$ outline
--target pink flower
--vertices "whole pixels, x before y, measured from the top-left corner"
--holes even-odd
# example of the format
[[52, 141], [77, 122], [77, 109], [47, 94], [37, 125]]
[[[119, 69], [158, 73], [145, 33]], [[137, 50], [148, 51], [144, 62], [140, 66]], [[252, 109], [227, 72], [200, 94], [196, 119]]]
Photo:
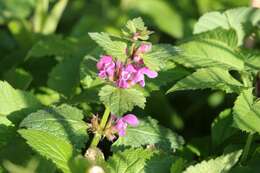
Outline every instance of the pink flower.
[[143, 67], [139, 69], [136, 75], [134, 80], [136, 84], [137, 83], [139, 83], [143, 88], [145, 85], [145, 79], [144, 75], [148, 76], [150, 78], [156, 78], [158, 75], [158, 73], [154, 71], [153, 71], [146, 67]]
[[130, 126], [136, 127], [139, 123], [139, 122], [136, 116], [132, 114], [128, 114], [126, 115], [121, 118], [120, 118], [116, 121], [115, 128], [117, 131], [119, 136], [125, 136], [126, 132], [126, 129], [128, 125], [132, 125]]
[[251, 2], [252, 7], [256, 8], [260, 8], [260, 0], [252, 0], [252, 4]]
[[134, 79], [137, 71], [132, 64], [128, 64], [127, 66], [122, 68], [121, 71], [120, 75], [119, 73], [119, 78], [117, 82], [117, 86], [121, 88], [129, 88], [129, 87], [134, 85], [135, 84]]
[[97, 69], [99, 70], [99, 74], [98, 74], [100, 78], [104, 79], [108, 77], [111, 80], [113, 80], [115, 71], [115, 64], [111, 56], [107, 56], [103, 55], [105, 56], [101, 56], [101, 58], [97, 64]]
[[152, 47], [152, 45], [148, 43], [142, 43], [140, 47], [138, 48], [137, 52], [138, 52], [143, 54], [148, 52], [151, 51]]

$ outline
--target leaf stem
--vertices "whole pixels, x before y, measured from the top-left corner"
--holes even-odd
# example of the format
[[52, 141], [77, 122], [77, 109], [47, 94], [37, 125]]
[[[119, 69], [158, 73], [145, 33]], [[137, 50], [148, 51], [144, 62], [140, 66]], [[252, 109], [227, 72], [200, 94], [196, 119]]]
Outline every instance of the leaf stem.
[[[109, 107], [106, 106], [105, 111], [103, 115], [100, 123], [100, 127], [101, 131], [103, 131], [105, 127], [108, 120], [110, 114], [110, 110]], [[95, 132], [94, 138], [93, 138], [91, 143], [90, 146], [91, 147], [96, 147], [98, 144], [102, 136], [102, 133], [101, 135], [98, 131], [96, 134]]]
[[241, 163], [243, 164], [247, 159], [250, 149], [251, 145], [253, 141], [254, 134], [252, 133], [250, 133], [247, 138], [246, 145], [245, 145], [241, 159]]

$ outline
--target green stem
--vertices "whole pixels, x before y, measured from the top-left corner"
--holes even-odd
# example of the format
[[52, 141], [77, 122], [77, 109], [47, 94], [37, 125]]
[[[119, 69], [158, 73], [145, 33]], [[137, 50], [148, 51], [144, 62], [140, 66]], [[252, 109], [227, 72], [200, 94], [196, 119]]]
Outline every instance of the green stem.
[[246, 145], [245, 145], [241, 159], [241, 163], [243, 164], [247, 159], [250, 149], [251, 145], [253, 141], [254, 134], [252, 133], [250, 133], [247, 138]]
[[[103, 131], [105, 127], [109, 117], [110, 113], [110, 110], [107, 106], [103, 115], [100, 123], [100, 127], [101, 131]], [[90, 146], [91, 147], [96, 147], [98, 144], [102, 136], [102, 133], [101, 135], [98, 131], [96, 134], [95, 132], [94, 138], [93, 138], [91, 143]]]

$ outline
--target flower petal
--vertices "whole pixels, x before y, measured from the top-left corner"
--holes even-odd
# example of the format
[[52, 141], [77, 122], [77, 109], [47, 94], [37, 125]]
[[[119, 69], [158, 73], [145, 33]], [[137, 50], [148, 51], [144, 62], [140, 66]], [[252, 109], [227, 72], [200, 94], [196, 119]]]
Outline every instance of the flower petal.
[[137, 117], [133, 114], [129, 114], [125, 115], [123, 118], [122, 116], [123, 121], [127, 123], [132, 126], [137, 126], [139, 123], [139, 121]]
[[143, 67], [141, 70], [143, 74], [147, 75], [149, 78], [156, 78], [158, 75], [159, 74], [155, 71], [153, 71], [146, 67]]

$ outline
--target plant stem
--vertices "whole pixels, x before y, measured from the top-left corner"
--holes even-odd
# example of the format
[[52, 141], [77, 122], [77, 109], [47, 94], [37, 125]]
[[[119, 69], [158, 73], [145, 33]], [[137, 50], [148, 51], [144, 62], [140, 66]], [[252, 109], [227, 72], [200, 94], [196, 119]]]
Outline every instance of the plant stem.
[[[107, 106], [103, 115], [100, 123], [100, 127], [101, 131], [103, 131], [106, 125], [108, 118], [109, 118], [110, 110]], [[101, 135], [98, 131], [96, 134], [95, 132], [94, 138], [93, 138], [91, 143], [90, 146], [91, 147], [96, 147], [98, 144], [102, 136], [102, 133]]]
[[250, 133], [247, 138], [246, 145], [245, 145], [241, 159], [241, 162], [242, 164], [247, 160], [248, 154], [250, 150], [251, 145], [253, 141], [254, 134], [252, 133]]

